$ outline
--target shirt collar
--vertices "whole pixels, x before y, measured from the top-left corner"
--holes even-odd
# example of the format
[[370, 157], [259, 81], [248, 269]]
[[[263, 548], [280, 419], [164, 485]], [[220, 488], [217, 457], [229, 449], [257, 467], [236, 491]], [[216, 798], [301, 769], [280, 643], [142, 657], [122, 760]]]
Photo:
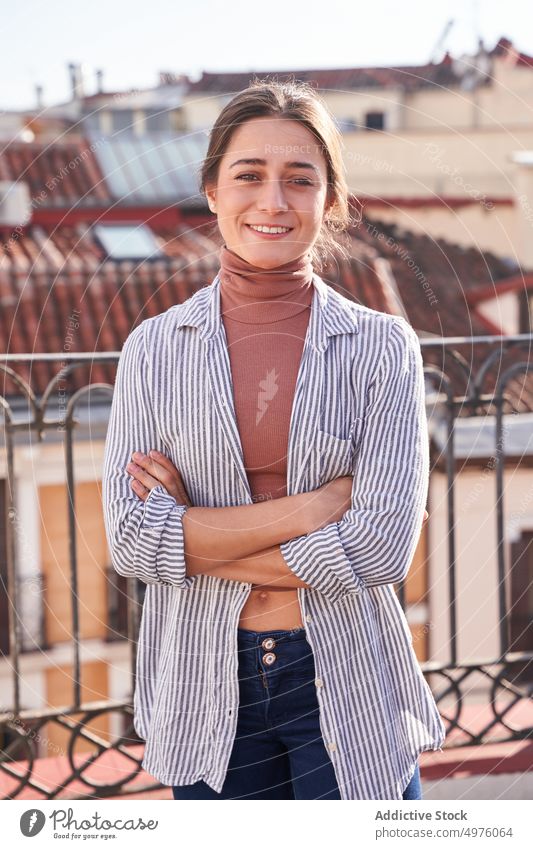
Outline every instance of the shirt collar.
[[[358, 320], [354, 311], [351, 307], [335, 297], [336, 293], [317, 274], [313, 274], [312, 282], [315, 288], [316, 298], [313, 298], [309, 331], [311, 343], [318, 351], [324, 351], [328, 344], [328, 337], [344, 333], [359, 333]], [[203, 339], [207, 340], [219, 332], [222, 326], [220, 315], [220, 278], [218, 273], [210, 286], [204, 288], [205, 294], [203, 298], [190, 297], [179, 309], [175, 327], [194, 326], [198, 328]]]

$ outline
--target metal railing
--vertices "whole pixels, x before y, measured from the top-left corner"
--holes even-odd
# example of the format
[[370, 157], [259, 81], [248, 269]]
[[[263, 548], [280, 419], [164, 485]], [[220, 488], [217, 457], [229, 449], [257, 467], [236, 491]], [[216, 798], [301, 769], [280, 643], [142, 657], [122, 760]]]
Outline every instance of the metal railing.
[[[12, 686], [11, 702], [0, 705], [0, 737], [2, 744], [0, 775], [10, 783], [5, 798], [15, 798], [29, 789], [41, 798], [76, 798], [128, 795], [128, 784], [141, 771], [142, 743], [133, 730], [131, 699], [83, 702], [81, 694], [78, 559], [76, 532], [75, 466], [73, 459], [74, 433], [80, 422], [75, 415], [83, 400], [93, 403], [94, 394], [112, 399], [112, 384], [100, 383], [85, 385], [72, 392], [60, 416], [51, 411], [51, 401], [59, 380], [65, 380], [85, 364], [116, 364], [120, 353], [62, 354], [0, 355], [0, 372], [16, 387], [11, 396], [0, 396], [0, 405], [4, 418], [4, 445], [0, 445], [0, 457], [5, 456], [5, 496], [6, 560], [2, 587], [8, 598], [9, 626], [9, 657], [0, 663], [9, 664]], [[506, 729], [499, 741], [531, 738], [533, 727], [528, 719], [520, 728], [506, 724], [505, 716], [518, 701], [531, 705], [533, 645], [521, 651], [510, 651], [510, 606], [506, 589], [509, 568], [503, 518], [505, 449], [503, 434], [504, 415], [516, 409], [509, 387], [521, 375], [527, 382], [531, 368], [532, 334], [504, 337], [468, 337], [421, 339], [427, 385], [447, 430], [444, 473], [447, 480], [447, 558], [449, 638], [449, 658], [444, 662], [427, 661], [420, 664], [440, 705], [453, 701], [453, 717], [442, 713], [449, 732], [461, 730], [463, 741], [449, 745], [474, 745], [487, 741], [494, 726]], [[16, 443], [26, 433], [36, 434], [40, 442], [49, 431], [60, 431], [63, 437], [69, 540], [69, 587], [70, 591], [73, 680], [72, 702], [59, 708], [32, 710], [21, 705], [21, 656], [24, 652], [21, 636], [20, 543], [24, 529], [17, 526], [15, 457]], [[496, 656], [462, 663], [458, 655], [457, 570], [457, 521], [455, 501], [456, 456], [454, 452], [454, 436], [458, 417], [482, 417], [490, 407], [495, 409], [496, 520], [498, 580], [499, 651]], [[128, 640], [132, 683], [135, 677], [136, 645], [144, 587], [133, 577], [110, 581], [107, 641]], [[50, 722], [66, 730], [69, 743], [60, 753], [69, 763], [61, 780], [52, 788], [34, 777], [35, 759], [45, 753], [47, 736], [41, 732]], [[491, 716], [473, 733], [461, 721], [471, 675], [482, 675], [491, 684], [487, 704]], [[62, 370], [52, 378], [41, 397], [36, 396], [28, 382], [11, 367], [17, 363], [45, 362], [64, 364]], [[121, 758], [121, 778], [116, 782], [97, 781], [91, 774], [91, 766], [111, 754]], [[118, 733], [111, 740], [88, 725], [96, 719], [119, 714]], [[485, 355], [473, 368], [462, 351], [480, 351], [486, 345]], [[81, 739], [94, 749], [89, 756], [76, 756], [75, 748]], [[486, 386], [498, 356], [503, 364], [491, 388]], [[136, 793], [159, 788], [157, 782], [134, 787]], [[20, 397], [25, 398], [31, 415], [20, 416]], [[399, 600], [405, 610], [405, 582], [397, 586]], [[119, 610], [119, 598], [125, 589], [128, 608]], [[75, 782], [82, 782], [87, 792], [68, 788]], [[507, 705], [503, 709], [497, 695], [505, 692]], [[464, 391], [458, 391], [458, 383], [464, 378]], [[41, 649], [46, 645], [43, 631]]]

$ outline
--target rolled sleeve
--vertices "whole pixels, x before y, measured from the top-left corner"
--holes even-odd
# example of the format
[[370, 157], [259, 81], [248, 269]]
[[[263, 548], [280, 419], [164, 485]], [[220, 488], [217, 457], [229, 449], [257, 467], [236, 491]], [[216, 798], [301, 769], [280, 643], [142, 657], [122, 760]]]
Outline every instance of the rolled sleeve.
[[359, 592], [364, 589], [364, 583], [355, 573], [345, 551], [339, 532], [339, 523], [332, 523], [310, 534], [294, 538], [280, 545], [283, 558], [291, 570], [303, 581], [321, 593], [334, 603], [340, 600], [349, 592]]
[[307, 535], [294, 538], [282, 544], [280, 550], [289, 568], [302, 580], [336, 603], [350, 593], [360, 593], [367, 587], [398, 582], [406, 577], [420, 537], [429, 481], [429, 447], [422, 354], [416, 333], [405, 319], [395, 316], [391, 323], [386, 345], [374, 378], [369, 388], [362, 436], [355, 458], [350, 508], [341, 519]]
[[144, 342], [144, 322], [130, 334], [125, 343], [119, 361], [105, 444], [102, 487], [105, 530], [113, 567], [121, 575], [137, 577], [144, 582], [170, 585], [185, 589], [189, 588], [195, 580], [193, 576], [187, 576], [184, 545], [183, 517], [188, 505], [179, 505], [161, 484], [153, 488], [144, 502], [131, 489], [131, 477], [126, 470], [134, 450], [147, 454], [153, 448], [165, 454], [166, 449], [157, 428], [149, 391], [150, 370]]

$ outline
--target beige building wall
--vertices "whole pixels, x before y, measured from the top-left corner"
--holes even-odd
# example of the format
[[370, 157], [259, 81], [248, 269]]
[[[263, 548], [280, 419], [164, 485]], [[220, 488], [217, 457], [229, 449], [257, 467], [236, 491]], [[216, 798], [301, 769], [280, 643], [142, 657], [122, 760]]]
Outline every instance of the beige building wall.
[[[343, 131], [344, 158], [349, 188], [353, 194], [367, 200], [366, 213], [371, 217], [466, 246], [474, 244], [482, 250], [491, 250], [502, 256], [516, 257], [518, 250], [516, 211], [513, 207], [515, 172], [511, 158], [513, 150], [533, 149], [533, 68], [515, 67], [507, 57], [493, 62], [492, 84], [471, 91], [461, 88], [426, 87], [408, 94], [399, 86], [346, 91], [318, 90], [341, 127], [349, 119], [363, 126], [368, 111], [384, 111], [386, 132]], [[190, 130], [211, 127], [220, 111], [231, 95], [197, 95], [185, 97], [184, 109]], [[456, 199], [467, 201], [466, 205], [447, 205]], [[386, 202], [372, 208], [372, 199]]]
[[501, 331], [502, 335], [510, 335], [519, 333], [519, 304], [518, 297], [516, 292], [509, 292], [489, 300], [478, 304], [476, 308], [478, 312], [482, 314], [496, 325]]
[[[73, 701], [73, 667], [70, 665], [56, 666], [45, 669], [46, 693], [47, 706], [61, 708], [71, 705]], [[109, 697], [108, 678], [108, 665], [103, 661], [85, 662], [81, 668], [81, 697], [82, 703], [105, 700]], [[67, 753], [68, 745], [71, 738], [71, 731], [62, 727], [54, 722], [47, 722], [46, 727], [46, 736], [48, 753], [52, 752], [57, 756]], [[94, 734], [103, 739], [104, 743], [111, 743], [109, 716], [104, 713], [87, 722], [83, 729], [89, 734]], [[82, 735], [78, 736], [74, 750], [75, 755], [87, 752], [95, 752], [97, 747]], [[82, 718], [82, 713], [69, 717], [73, 723]]]
[[[102, 488], [95, 482], [83, 482], [76, 486], [78, 585], [80, 638], [105, 637], [107, 617], [107, 582], [106, 569], [108, 560], [100, 492]], [[51, 643], [72, 641], [72, 613], [70, 567], [68, 541], [68, 522], [66, 489], [63, 484], [43, 485], [39, 488], [41, 527], [42, 568], [45, 579], [45, 618], [47, 639]]]
[[413, 637], [413, 647], [418, 660], [422, 662], [429, 659], [429, 635], [430, 631], [428, 597], [427, 526], [427, 522], [423, 527], [419, 542], [405, 582], [406, 617]]
[[397, 226], [403, 230], [408, 230], [420, 235], [426, 235], [433, 239], [439, 239], [467, 248], [474, 247], [482, 251], [490, 251], [501, 257], [510, 257], [519, 263], [516, 211], [511, 205], [499, 205], [490, 210], [478, 203], [473, 202], [452, 209], [444, 204], [431, 206], [404, 206], [394, 203], [376, 204], [366, 201], [364, 205], [364, 213], [370, 220]]

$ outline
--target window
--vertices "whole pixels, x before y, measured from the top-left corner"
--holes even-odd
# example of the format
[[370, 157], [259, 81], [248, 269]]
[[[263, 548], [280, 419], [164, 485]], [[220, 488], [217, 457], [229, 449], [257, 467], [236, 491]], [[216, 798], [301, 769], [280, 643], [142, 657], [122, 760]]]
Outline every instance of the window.
[[355, 118], [348, 117], [337, 119], [337, 126], [340, 132], [351, 132], [359, 130], [360, 126], [358, 122]]
[[367, 112], [365, 116], [365, 125], [366, 129], [371, 130], [385, 130], [385, 114], [382, 112]]
[[133, 128], [134, 114], [132, 109], [119, 109], [112, 112], [112, 119], [113, 129], [115, 132], [125, 130], [133, 132]]
[[518, 305], [518, 333], [533, 333], [533, 295], [526, 289], [522, 289], [517, 293]]
[[145, 126], [147, 132], [157, 132], [170, 130], [170, 115], [168, 111], [164, 109], [157, 110], [146, 110], [145, 115]]
[[[509, 625], [510, 633], [510, 652], [533, 651], [533, 530], [523, 531], [519, 539], [511, 544], [510, 603]], [[529, 661], [513, 664], [518, 681], [524, 682], [533, 680], [533, 663]]]
[[110, 642], [128, 638], [128, 603], [132, 605], [139, 605], [139, 621], [147, 584], [138, 579], [136, 583], [136, 599], [128, 596], [128, 578], [118, 574], [110, 564], [107, 568], [107, 601], [108, 611], [106, 640]]
[[5, 479], [0, 479], [0, 656], [9, 655], [10, 642], [9, 637], [9, 602], [7, 590], [7, 483]]

